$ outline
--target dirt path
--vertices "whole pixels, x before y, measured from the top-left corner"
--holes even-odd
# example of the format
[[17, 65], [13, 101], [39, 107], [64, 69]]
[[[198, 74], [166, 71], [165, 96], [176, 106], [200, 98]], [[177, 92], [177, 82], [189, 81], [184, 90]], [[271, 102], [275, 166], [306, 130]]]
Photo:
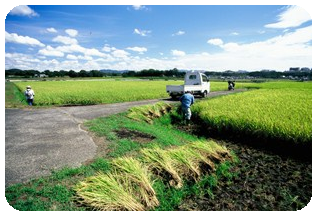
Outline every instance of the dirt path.
[[[5, 109], [5, 185], [6, 187], [12, 184], [17, 183], [25, 182], [33, 178], [50, 174], [52, 170], [63, 168], [64, 166], [73, 167], [77, 167], [86, 161], [93, 158], [95, 155], [97, 147], [88, 133], [80, 128], [82, 123], [87, 120], [123, 112], [134, 106], [152, 104], [161, 101], [174, 103], [178, 102], [165, 99], [154, 99], [141, 101], [122, 103], [87, 106], [63, 107], [58, 107], [42, 109]], [[234, 91], [223, 91], [210, 93], [209, 97], [224, 95], [244, 91], [242, 90], [236, 90]]]

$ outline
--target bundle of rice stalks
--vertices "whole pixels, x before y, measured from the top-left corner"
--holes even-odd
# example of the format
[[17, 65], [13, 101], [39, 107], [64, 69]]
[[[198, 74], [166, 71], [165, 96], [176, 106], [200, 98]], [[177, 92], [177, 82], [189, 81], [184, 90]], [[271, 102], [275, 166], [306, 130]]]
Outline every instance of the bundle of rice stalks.
[[126, 178], [122, 177], [122, 176], [109, 173], [105, 174], [100, 173], [100, 174], [88, 178], [76, 185], [75, 189], [77, 194], [81, 198], [79, 202], [90, 206], [98, 210], [110, 211], [117, 210], [142, 211], [144, 210], [144, 206], [140, 202], [136, 200], [133, 194], [132, 188]]
[[153, 123], [153, 119], [158, 118], [167, 113], [172, 109], [172, 106], [169, 104], [163, 102], [159, 102], [157, 103], [152, 105], [148, 105], [136, 107], [131, 108], [127, 116], [128, 117], [137, 121], [144, 121], [150, 124], [151, 124]]
[[178, 188], [182, 187], [183, 183], [183, 178], [188, 179], [192, 177], [197, 182], [203, 170], [200, 168], [206, 165], [208, 169], [214, 170], [215, 166], [214, 162], [219, 163], [231, 158], [230, 154], [226, 148], [220, 146], [214, 142], [210, 141], [199, 141], [178, 148], [167, 150], [163, 150], [159, 148], [148, 149], [144, 149], [140, 152], [143, 154], [142, 161], [147, 164], [148, 167], [159, 175], [164, 176], [168, 175], [171, 179], [169, 179], [169, 183], [174, 186]]
[[188, 179], [192, 177], [197, 182], [203, 172], [201, 168], [206, 164], [212, 170], [216, 169], [214, 162], [223, 162], [232, 157], [226, 148], [220, 146], [214, 142], [210, 141], [198, 141], [184, 146], [172, 149], [164, 150], [158, 147], [141, 149], [142, 156], [138, 159], [130, 158], [131, 157], [117, 158], [111, 161], [111, 165], [112, 171], [106, 175], [101, 173], [96, 176], [90, 177], [77, 185], [75, 189], [77, 194], [81, 198], [80, 202], [91, 206], [95, 209], [102, 210], [147, 210], [159, 205], [159, 203], [152, 185], [152, 174], [162, 177], [164, 181], [168, 180], [170, 185], [180, 189], [183, 185], [183, 179]]
[[177, 148], [179, 149], [175, 149], [167, 151], [167, 155], [168, 155], [170, 159], [172, 159], [174, 164], [180, 175], [182, 175], [186, 178], [192, 177], [196, 182], [199, 179], [200, 175], [200, 170], [199, 166], [200, 162], [199, 157], [194, 154], [192, 150], [186, 150], [183, 148]]
[[136, 193], [136, 197], [137, 197], [144, 202], [147, 208], [151, 208], [159, 205], [159, 202], [156, 196], [156, 194], [151, 184], [151, 175], [148, 171], [146, 167], [142, 167], [144, 166], [138, 161], [132, 158], [128, 157], [129, 158], [118, 158], [113, 160], [111, 164], [112, 164], [112, 167], [116, 173], [121, 173], [127, 176], [128, 179], [131, 185], [134, 189], [132, 190]]
[[188, 147], [204, 156], [213, 161], [217, 163], [227, 160], [231, 160], [232, 158], [228, 151], [225, 147], [221, 146], [216, 143], [212, 141], [197, 141], [188, 146]]
[[176, 168], [175, 162], [169, 155], [166, 150], [163, 150], [159, 148], [155, 148], [151, 149], [144, 149], [140, 151], [143, 155], [143, 162], [147, 164], [149, 168], [150, 169], [160, 175], [162, 175], [169, 174], [172, 179], [170, 180], [170, 184], [173, 185], [178, 188], [181, 188], [183, 184], [182, 180]]

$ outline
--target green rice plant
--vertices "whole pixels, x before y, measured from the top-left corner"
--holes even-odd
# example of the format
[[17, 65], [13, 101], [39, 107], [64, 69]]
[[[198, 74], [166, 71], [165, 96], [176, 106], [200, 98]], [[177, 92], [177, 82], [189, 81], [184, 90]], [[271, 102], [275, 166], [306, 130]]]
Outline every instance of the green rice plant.
[[22, 93], [27, 85], [31, 85], [36, 94], [34, 102], [37, 106], [50, 105], [74, 105], [83, 104], [85, 105], [90, 104], [113, 103], [134, 101], [161, 98], [169, 97], [165, 90], [166, 84], [179, 84], [183, 82], [177, 81], [93, 81], [83, 81], [79, 80], [77, 81], [40, 81], [14, 82]]
[[[136, 81], [126, 81], [104, 80], [100, 81], [92, 80], [75, 80], [73, 81], [32, 81], [14, 82], [22, 93], [25, 89], [27, 85], [31, 85], [36, 94], [34, 104], [39, 106], [54, 105], [84, 105], [91, 104], [112, 103], [125, 102], [169, 97], [165, 89], [167, 85], [171, 84], [174, 85], [178, 85], [183, 84], [183, 81], [161, 81], [163, 80], [155, 81]], [[226, 82], [211, 82], [211, 91], [220, 90], [226, 90], [227, 88]], [[237, 86], [241, 86], [238, 83]]]
[[159, 205], [159, 203], [156, 197], [156, 194], [151, 184], [151, 175], [148, 171], [146, 167], [145, 167], [137, 160], [133, 158], [129, 157], [124, 157], [126, 158], [118, 158], [114, 159], [111, 163], [114, 170], [114, 172], [119, 173], [126, 174], [127, 177], [131, 183], [131, 186], [136, 187], [138, 188], [137, 195], [145, 204], [148, 208], [151, 208]]
[[212, 99], [196, 103], [192, 109], [206, 123], [215, 130], [222, 133], [237, 134], [241, 136], [246, 136], [250, 138], [263, 139], [275, 139], [297, 145], [311, 145], [312, 139], [312, 83], [294, 82], [271, 82], [269, 83], [262, 83], [257, 85], [260, 89]]
[[90, 206], [98, 210], [110, 211], [117, 210], [142, 211], [146, 208], [134, 197], [134, 193], [130, 184], [131, 184], [125, 174], [120, 175], [109, 173], [104, 174], [100, 173], [95, 176], [90, 177], [81, 182], [75, 186], [75, 190], [79, 198], [79, 202]]

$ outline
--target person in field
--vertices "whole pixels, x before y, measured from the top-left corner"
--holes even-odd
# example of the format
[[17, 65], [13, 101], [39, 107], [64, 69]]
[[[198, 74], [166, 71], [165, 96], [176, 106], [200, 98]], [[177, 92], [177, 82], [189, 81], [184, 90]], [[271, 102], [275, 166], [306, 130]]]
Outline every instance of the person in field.
[[228, 90], [234, 90], [235, 86], [235, 85], [234, 81], [228, 81]]
[[28, 105], [32, 106], [33, 104], [33, 102], [35, 94], [33, 90], [32, 91], [31, 86], [27, 86], [25, 91], [24, 94], [26, 98]]
[[192, 116], [190, 107], [194, 104], [194, 97], [190, 91], [186, 91], [185, 94], [180, 97], [181, 107], [184, 115], [185, 121], [185, 122], [189, 124], [191, 117]]

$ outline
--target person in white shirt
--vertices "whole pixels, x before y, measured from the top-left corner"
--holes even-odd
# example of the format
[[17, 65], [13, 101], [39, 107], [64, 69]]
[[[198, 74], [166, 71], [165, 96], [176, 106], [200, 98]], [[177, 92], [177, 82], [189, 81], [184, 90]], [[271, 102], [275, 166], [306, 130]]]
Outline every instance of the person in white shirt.
[[26, 92], [25, 90], [24, 95], [25, 95], [28, 105], [32, 106], [33, 104], [33, 102], [35, 94], [33, 90], [32, 91], [31, 86], [27, 86], [26, 88]]

